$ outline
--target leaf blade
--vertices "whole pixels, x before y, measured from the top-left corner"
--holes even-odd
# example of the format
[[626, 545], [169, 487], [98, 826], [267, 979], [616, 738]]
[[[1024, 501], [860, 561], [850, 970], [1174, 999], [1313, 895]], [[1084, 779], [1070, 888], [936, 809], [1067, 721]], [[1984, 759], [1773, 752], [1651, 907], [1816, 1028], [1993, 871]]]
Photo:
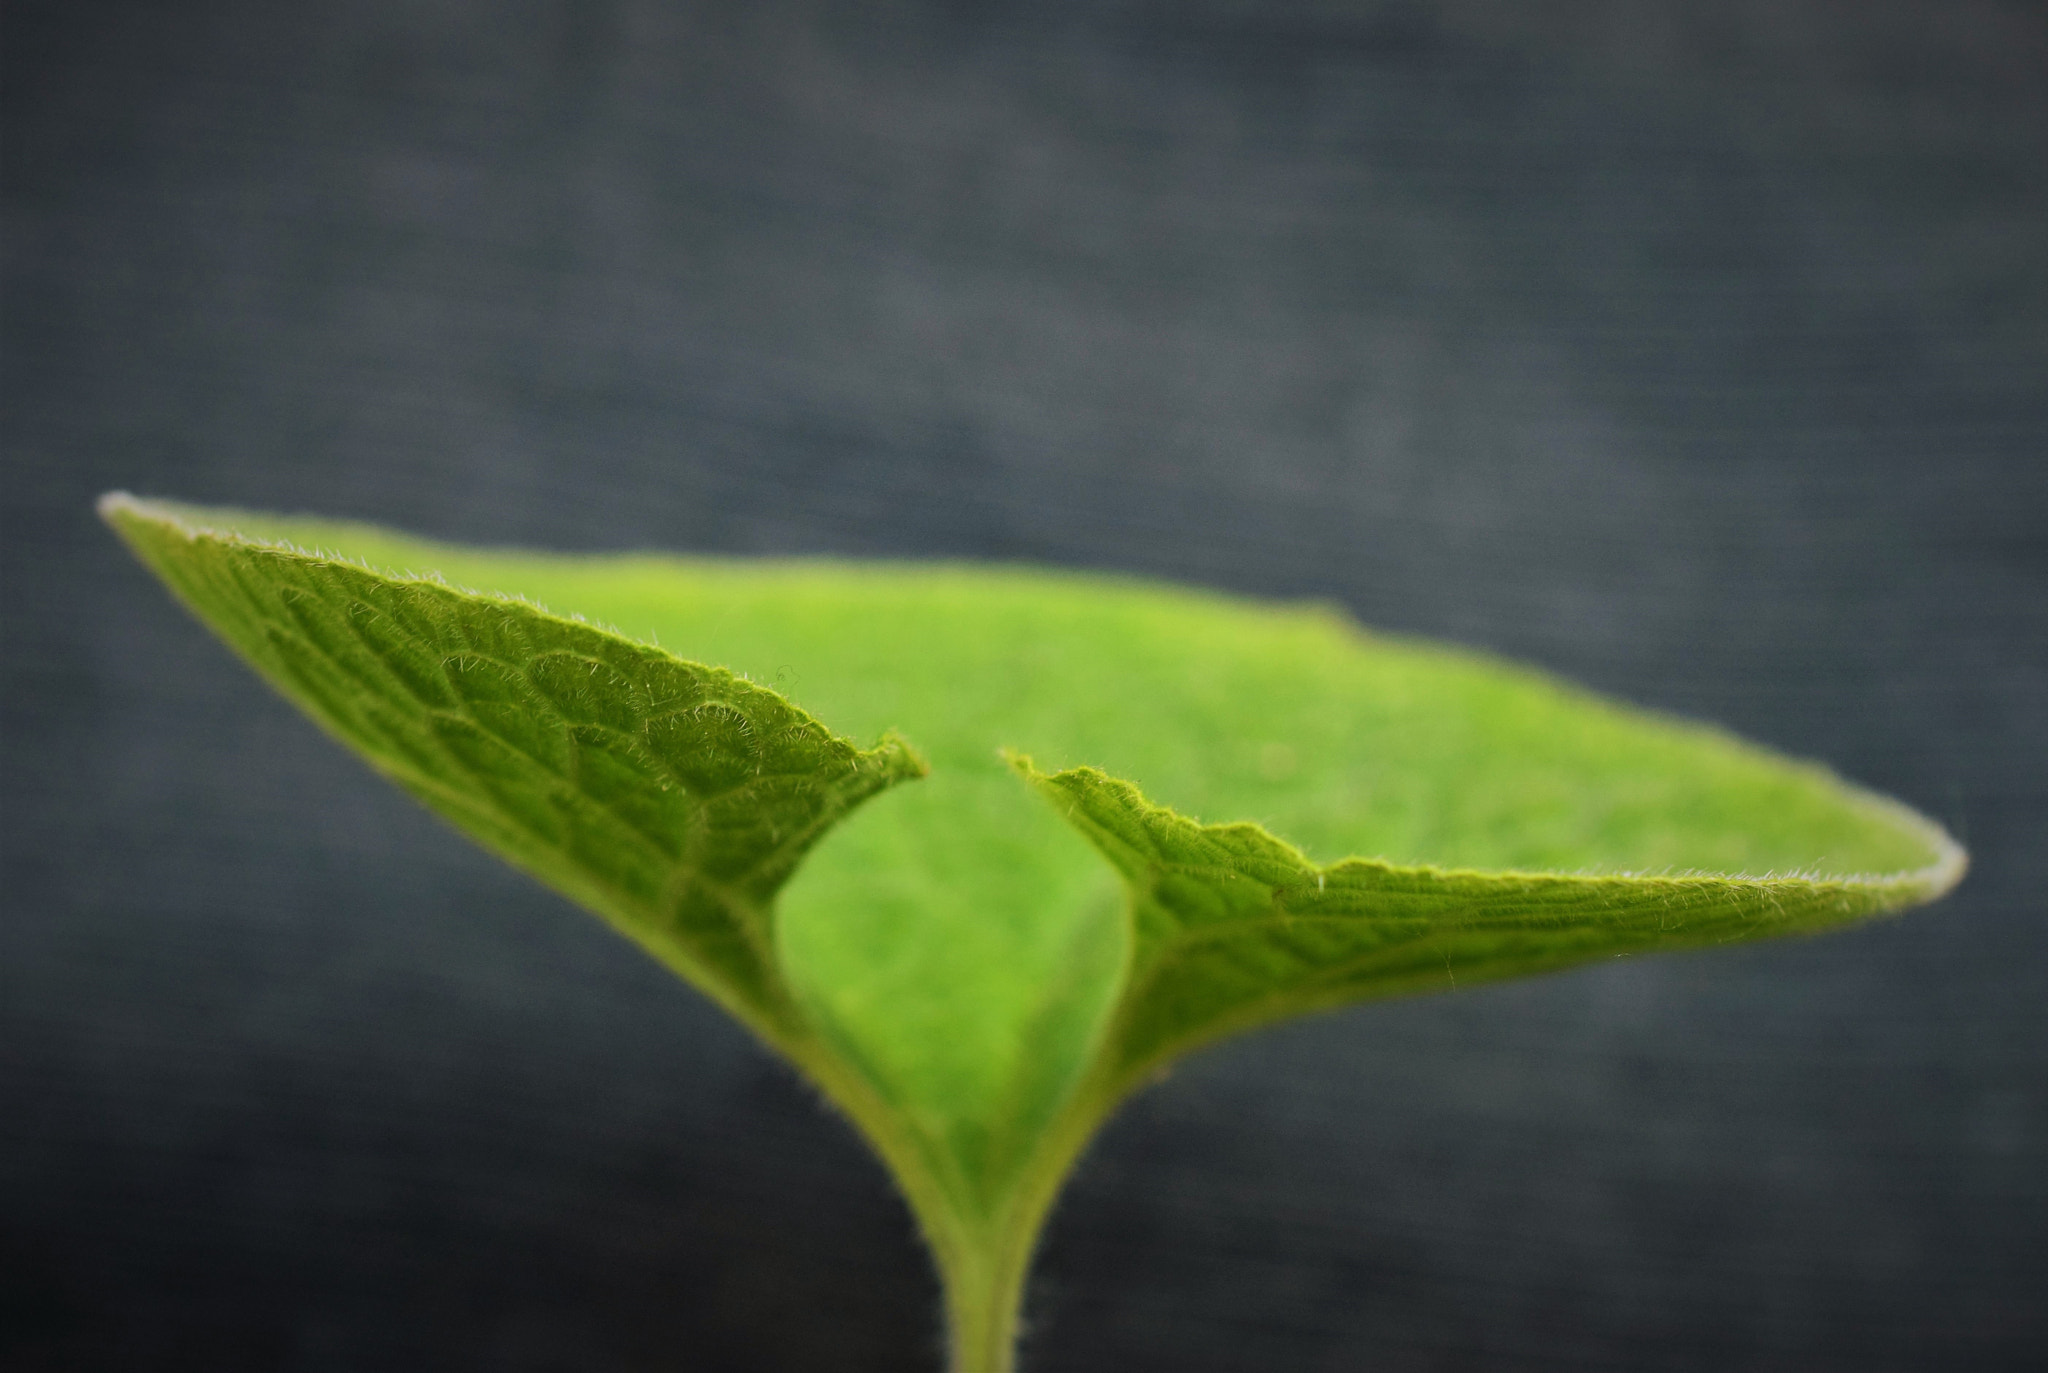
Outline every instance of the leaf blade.
[[[1325, 608], [1257, 602], [1114, 577], [1021, 569], [506, 553], [427, 543], [368, 527], [154, 505], [183, 540], [238, 539], [295, 568], [289, 596], [242, 555], [159, 569], [186, 596], [265, 606], [240, 636], [264, 673], [389, 773], [497, 851], [605, 915], [819, 1076], [891, 1160], [932, 1230], [985, 1231], [1047, 1191], [1094, 1124], [1157, 1063], [1228, 1032], [1348, 1001], [1570, 966], [1593, 957], [1824, 926], [1932, 896], [1961, 874], [1961, 852], [1931, 823], [1717, 731], [1641, 712], [1483, 655], [1369, 634]], [[913, 729], [938, 768], [928, 785], [852, 808], [923, 764], [887, 744], [858, 757], [880, 772], [808, 813], [801, 765], [814, 720], [741, 675], [669, 659], [654, 641], [783, 685], [848, 733]], [[757, 791], [678, 812], [668, 784], [709, 797], [748, 777]], [[327, 583], [365, 575], [385, 589], [368, 614]], [[477, 612], [457, 640], [441, 637], [447, 595]], [[541, 602], [629, 627], [622, 635], [545, 613]], [[678, 839], [690, 827], [718, 838], [709, 859]], [[463, 593], [407, 569], [428, 569], [499, 595]], [[1150, 798], [1197, 814], [1258, 819], [1205, 826]], [[109, 518], [132, 523], [144, 503], [113, 500]]]
[[864, 752], [763, 687], [522, 602], [467, 592], [213, 529], [187, 509], [115, 495], [102, 503], [102, 514], [190, 609], [278, 689], [383, 774], [492, 851], [593, 910], [770, 1040], [788, 1042], [806, 1035], [774, 957], [770, 904], [808, 848], [863, 800], [926, 771], [921, 758], [896, 736]]
[[1483, 872], [1350, 859], [1321, 867], [1255, 823], [1203, 824], [1148, 801], [1135, 786], [1088, 767], [1045, 773], [1018, 754], [1011, 765], [1122, 873], [1130, 895], [1133, 953], [1098, 1073], [1123, 1091], [1166, 1061], [1203, 1043], [1293, 1015], [1388, 996], [1559, 970], [1600, 958], [1818, 931], [1936, 898], [1962, 879], [1967, 856], [1939, 827], [1879, 797], [1857, 796], [1875, 817], [1918, 833], [1929, 848], [1925, 867], [1893, 873], [1827, 877]]

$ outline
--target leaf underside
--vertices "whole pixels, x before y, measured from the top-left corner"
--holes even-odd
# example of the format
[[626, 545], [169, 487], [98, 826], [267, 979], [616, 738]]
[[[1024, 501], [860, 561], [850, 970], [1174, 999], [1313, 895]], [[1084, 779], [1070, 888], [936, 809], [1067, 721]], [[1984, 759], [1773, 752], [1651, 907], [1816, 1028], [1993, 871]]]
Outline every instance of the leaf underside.
[[457, 827], [611, 921], [827, 1083], [899, 1167], [962, 1216], [999, 1212], [1057, 1120], [1099, 1116], [1163, 1060], [1235, 1030], [1350, 1001], [1546, 971], [1619, 954], [1811, 931], [1933, 898], [1961, 876], [1963, 854], [1938, 827], [1902, 807], [1709, 729], [1623, 708], [1537, 674], [1443, 648], [1370, 636], [1325, 608], [1252, 602], [1115, 578], [1007, 569], [503, 554], [415, 542], [378, 529], [108, 498], [102, 512], [196, 614], [321, 724]]

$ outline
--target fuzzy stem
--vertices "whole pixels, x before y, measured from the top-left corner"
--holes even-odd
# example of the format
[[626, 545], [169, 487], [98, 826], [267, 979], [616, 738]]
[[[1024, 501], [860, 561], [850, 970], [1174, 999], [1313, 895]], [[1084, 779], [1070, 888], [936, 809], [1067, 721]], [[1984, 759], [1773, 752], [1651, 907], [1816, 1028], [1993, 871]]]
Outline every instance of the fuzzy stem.
[[837, 1102], [885, 1162], [932, 1249], [943, 1288], [952, 1373], [1014, 1373], [1023, 1295], [1037, 1239], [1053, 1202], [1085, 1146], [1130, 1084], [1098, 1072], [1084, 1079], [1047, 1127], [991, 1214], [943, 1184], [930, 1154], [865, 1078], [809, 1037], [788, 1037], [777, 1044]]
[[927, 1213], [912, 1189], [905, 1188], [931, 1240], [945, 1292], [951, 1354], [950, 1373], [1014, 1373], [1022, 1303], [1037, 1242], [1053, 1203], [1081, 1153], [1120, 1094], [1100, 1081], [1085, 1083], [1047, 1129], [1031, 1159], [1014, 1182], [999, 1217], [972, 1232], [945, 1234], [950, 1218]]
[[1038, 1227], [1014, 1227], [979, 1252], [941, 1264], [948, 1321], [951, 1373], [1013, 1373], [1024, 1288]]

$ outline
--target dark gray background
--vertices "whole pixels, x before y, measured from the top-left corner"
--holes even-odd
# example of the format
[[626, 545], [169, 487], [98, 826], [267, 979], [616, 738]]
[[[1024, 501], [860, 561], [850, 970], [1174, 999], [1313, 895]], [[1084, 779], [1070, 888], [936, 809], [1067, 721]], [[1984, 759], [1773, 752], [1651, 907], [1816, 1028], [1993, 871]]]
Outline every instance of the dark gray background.
[[2022, 1369], [2048, 1351], [2048, 13], [2000, 3], [846, 5], [581, 3], [119, 4], [9, 0], [4, 10], [5, 898], [0, 954], [0, 1357], [10, 1369], [912, 1369], [935, 1366], [934, 1289], [903, 1213], [847, 1131], [715, 1013], [589, 919], [445, 833], [275, 700], [167, 600], [90, 516], [102, 488], [377, 518], [441, 536], [571, 547], [988, 556], [1132, 570], [1261, 593], [1339, 598], [1370, 623], [1486, 646], [1829, 762], [1949, 822], [1977, 854], [1968, 886], [1935, 909], [1824, 940], [1638, 963], [1300, 1023], [1202, 1056], [1125, 1111], [1086, 1162], [1054, 1224], [1033, 1295], [1033, 1370]]

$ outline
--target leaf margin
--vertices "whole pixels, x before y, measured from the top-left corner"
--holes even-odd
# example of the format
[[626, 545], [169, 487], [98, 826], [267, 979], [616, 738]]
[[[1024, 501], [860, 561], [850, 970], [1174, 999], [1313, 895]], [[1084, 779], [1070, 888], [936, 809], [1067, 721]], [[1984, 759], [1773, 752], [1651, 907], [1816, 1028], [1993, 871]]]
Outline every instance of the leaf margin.
[[[1827, 775], [1851, 803], [1923, 840], [1933, 860], [1918, 869], [1872, 874], [1581, 873], [1459, 868], [1351, 857], [1320, 865], [1255, 821], [1203, 822], [1148, 800], [1136, 784], [1087, 765], [1042, 772], [1027, 753], [1005, 752], [1011, 768], [1105, 857], [1126, 884], [1131, 950], [1104, 1047], [1122, 1049], [1094, 1089], [1116, 1100], [1182, 1055], [1224, 1038], [1301, 1015], [1397, 996], [1477, 984], [1561, 971], [1605, 958], [1696, 949], [1760, 938], [1813, 934], [1934, 900], [1959, 884], [1968, 869], [1968, 854], [1942, 827], [1903, 804]], [[1254, 912], [1227, 917], [1234, 926], [1265, 921], [1276, 931], [1298, 932], [1308, 921], [1371, 921], [1373, 903], [1433, 910], [1434, 915], [1397, 917], [1419, 926], [1403, 944], [1439, 948], [1441, 968], [1415, 961], [1374, 988], [1331, 977], [1291, 998], [1283, 992], [1176, 1032], [1144, 1025], [1139, 1003], [1191, 941], [1224, 927], [1224, 921], [1173, 919], [1173, 908], [1193, 905], [1183, 878], [1201, 885], [1201, 870], [1223, 875], [1206, 895]], [[1605, 911], [1612, 932], [1656, 914], [1658, 930], [1599, 948], [1571, 948], [1485, 966], [1447, 948], [1445, 941], [1478, 933], [1484, 921], [1547, 905]], [[1686, 928], [1719, 903], [1721, 919], [1700, 929]], [[1747, 915], [1748, 927], [1727, 933], [1728, 920]]]
[[[900, 733], [890, 731], [865, 751], [833, 731], [773, 689], [717, 666], [697, 663], [580, 617], [560, 615], [522, 596], [452, 585], [439, 575], [399, 572], [334, 552], [244, 533], [231, 525], [239, 511], [146, 499], [116, 490], [100, 498], [97, 512], [198, 621], [331, 738], [472, 841], [591, 912], [782, 1052], [816, 1072], [821, 1068], [815, 1036], [790, 998], [773, 955], [773, 894], [794, 870], [795, 860], [844, 814], [879, 791], [928, 774], [927, 762]], [[266, 651], [260, 635], [230, 632], [210, 579], [240, 580], [239, 558], [273, 559], [295, 569], [336, 570], [397, 593], [452, 597], [543, 629], [563, 639], [688, 673], [708, 684], [703, 704], [742, 702], [789, 719], [842, 754], [860, 783], [811, 833], [795, 836], [795, 852], [743, 919], [763, 922], [751, 942], [759, 944], [767, 997], [751, 1000], [675, 942], [659, 937], [644, 913], [625, 909], [623, 895], [565, 861], [542, 859], [533, 843], [512, 837], [516, 829], [420, 766], [408, 766], [400, 748], [370, 740], [339, 703], [292, 666], [274, 641]], [[220, 556], [212, 565], [181, 554], [198, 547]], [[226, 593], [253, 600], [260, 594], [242, 585]], [[280, 596], [289, 614], [293, 602], [285, 585]]]

